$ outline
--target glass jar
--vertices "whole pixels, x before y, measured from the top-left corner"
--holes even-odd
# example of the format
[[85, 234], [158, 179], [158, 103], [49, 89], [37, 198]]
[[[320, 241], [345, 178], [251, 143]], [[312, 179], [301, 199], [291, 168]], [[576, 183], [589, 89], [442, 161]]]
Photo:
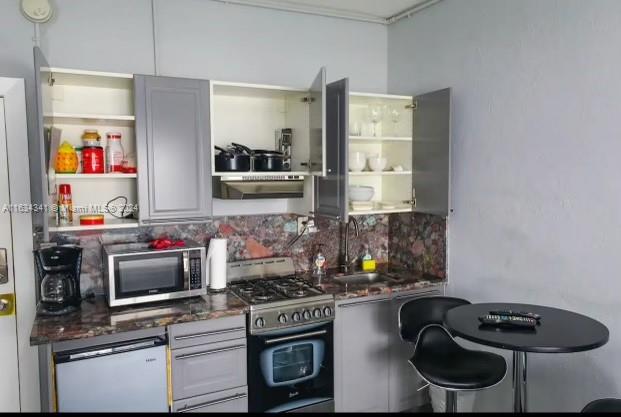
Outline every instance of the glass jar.
[[99, 174], [104, 173], [104, 152], [103, 148], [99, 145], [98, 141], [92, 141], [88, 140], [84, 142], [84, 146], [82, 149], [82, 168], [84, 174]]
[[106, 135], [107, 140], [106, 151], [106, 172], [112, 173], [119, 172], [117, 173], [123, 172], [122, 162], [124, 158], [124, 150], [121, 143], [121, 133], [115, 132], [108, 132]]

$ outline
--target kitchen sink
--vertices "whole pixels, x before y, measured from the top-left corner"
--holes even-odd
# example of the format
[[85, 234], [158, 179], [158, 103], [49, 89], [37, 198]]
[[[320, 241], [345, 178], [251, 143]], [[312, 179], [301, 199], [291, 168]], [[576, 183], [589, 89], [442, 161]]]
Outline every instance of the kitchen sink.
[[344, 284], [368, 284], [381, 282], [394, 281], [391, 278], [373, 271], [372, 273], [358, 273], [347, 275], [335, 276], [334, 281]]

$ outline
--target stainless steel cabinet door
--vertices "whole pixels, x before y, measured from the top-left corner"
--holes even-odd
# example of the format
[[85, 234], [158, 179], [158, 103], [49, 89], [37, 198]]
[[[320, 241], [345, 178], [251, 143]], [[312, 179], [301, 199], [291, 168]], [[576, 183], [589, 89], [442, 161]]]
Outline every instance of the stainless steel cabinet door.
[[212, 215], [211, 198], [211, 177], [209, 99], [209, 81], [136, 75], [135, 82], [136, 141], [138, 164], [138, 186], [140, 218], [141, 222], [166, 222], [180, 220], [206, 218]]
[[239, 413], [248, 411], [247, 387], [245, 386], [229, 390], [221, 391], [216, 393], [208, 394], [174, 402], [172, 411], [184, 413], [187, 412], [237, 412]]
[[441, 295], [441, 291], [427, 291], [415, 294], [395, 297], [391, 303], [391, 312], [387, 324], [390, 334], [390, 361], [389, 384], [389, 402], [390, 412], [402, 412], [422, 405], [427, 402], [427, 397], [426, 390], [417, 391], [425, 383], [408, 361], [411, 357], [414, 351], [413, 346], [409, 343], [401, 340], [399, 333], [398, 322], [398, 313], [402, 305], [409, 301], [426, 296], [437, 296]]
[[316, 177], [314, 184], [315, 199], [314, 215], [326, 217], [344, 222], [348, 222], [348, 194], [347, 190], [348, 178], [348, 143], [349, 129], [348, 125], [349, 111], [349, 82], [347, 78], [327, 85], [326, 97], [326, 177]]
[[413, 189], [414, 211], [447, 216], [449, 212], [450, 176], [451, 120], [451, 89], [447, 88], [415, 97], [415, 109], [413, 113]]
[[311, 99], [309, 112], [310, 142], [310, 171], [315, 175], [325, 176], [327, 173], [326, 156], [326, 70], [323, 66], [310, 87]]
[[370, 300], [338, 305], [335, 318], [334, 338], [335, 370], [335, 408], [337, 412], [387, 412], [389, 408], [388, 401], [389, 358], [390, 354], [388, 329], [386, 324], [389, 318], [391, 304], [389, 299]]
[[172, 350], [172, 377], [173, 399], [178, 400], [247, 385], [246, 348], [246, 338], [208, 344]]

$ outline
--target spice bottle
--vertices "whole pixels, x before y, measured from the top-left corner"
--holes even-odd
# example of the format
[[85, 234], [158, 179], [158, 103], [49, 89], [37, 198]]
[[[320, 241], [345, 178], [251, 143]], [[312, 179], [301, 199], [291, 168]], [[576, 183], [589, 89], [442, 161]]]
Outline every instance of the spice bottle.
[[57, 225], [71, 225], [73, 222], [73, 211], [71, 190], [71, 186], [68, 184], [60, 184], [58, 194], [57, 221]]
[[107, 140], [106, 151], [106, 172], [112, 173], [115, 172], [123, 172], [122, 162], [124, 158], [124, 150], [121, 143], [121, 133], [117, 132], [108, 132], [106, 135]]

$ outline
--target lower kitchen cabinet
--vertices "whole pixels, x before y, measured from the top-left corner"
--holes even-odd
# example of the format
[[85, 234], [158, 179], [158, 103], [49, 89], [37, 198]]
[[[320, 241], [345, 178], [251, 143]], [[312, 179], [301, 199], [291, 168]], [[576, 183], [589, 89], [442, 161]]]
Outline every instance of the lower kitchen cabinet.
[[388, 411], [388, 388], [390, 349], [389, 343], [390, 339], [388, 323], [390, 319], [390, 298], [337, 303], [334, 332], [335, 338], [334, 346], [335, 386], [335, 411], [340, 412], [383, 412]]
[[337, 412], [401, 412], [423, 405], [427, 400], [425, 391], [417, 391], [424, 382], [408, 362], [413, 352], [413, 347], [399, 338], [398, 313], [401, 305], [416, 298], [443, 295], [441, 290], [434, 289], [401, 295], [391, 298], [367, 298], [348, 300], [337, 302], [334, 331], [335, 339], [334, 347], [335, 385], [335, 408]]
[[172, 412], [247, 412], [248, 408], [248, 399], [247, 386], [231, 389], [210, 394], [198, 396], [183, 400], [175, 401], [172, 408]]

